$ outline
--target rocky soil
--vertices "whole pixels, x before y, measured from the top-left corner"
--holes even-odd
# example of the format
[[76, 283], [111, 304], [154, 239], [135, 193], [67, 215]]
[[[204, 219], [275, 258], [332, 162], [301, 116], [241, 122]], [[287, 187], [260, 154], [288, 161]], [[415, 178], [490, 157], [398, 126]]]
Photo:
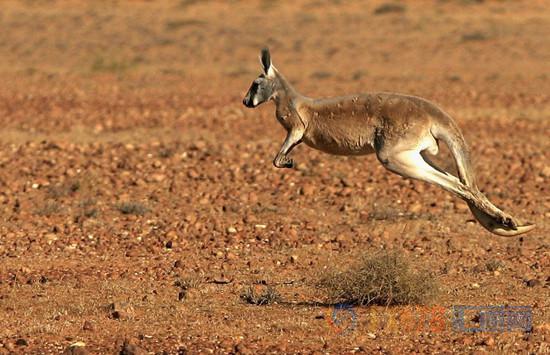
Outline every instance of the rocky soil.
[[[236, 1], [6, 2], [0, 18], [0, 123], [0, 354], [7, 353], [250, 353], [485, 353], [550, 353], [550, 94], [550, 8], [542, 2], [437, 1], [433, 2], [323, 2], [300, 0], [287, 3]], [[396, 176], [383, 168], [374, 157], [334, 157], [300, 146], [293, 153], [296, 169], [275, 169], [271, 162], [286, 134], [276, 121], [271, 103], [251, 111], [240, 103], [252, 80], [259, 74], [258, 49], [268, 44], [275, 64], [305, 95], [324, 96], [365, 91], [398, 91], [425, 97], [439, 104], [456, 119], [470, 145], [480, 186], [493, 202], [522, 220], [537, 223], [537, 230], [518, 238], [493, 237], [475, 222], [465, 203], [440, 189]], [[354, 307], [357, 323], [351, 331], [340, 334], [330, 322], [332, 310], [314, 284], [328, 269], [350, 265], [362, 252], [395, 249], [420, 269], [429, 269], [441, 288], [432, 305], [447, 309], [443, 329], [407, 328], [399, 318], [409, 307]], [[452, 305], [531, 305], [534, 325], [531, 332], [470, 333], [453, 330], [449, 316]], [[242, 296], [250, 287], [275, 290], [279, 299], [267, 305], [249, 304]], [[446, 148], [436, 160], [444, 169], [455, 169]]]

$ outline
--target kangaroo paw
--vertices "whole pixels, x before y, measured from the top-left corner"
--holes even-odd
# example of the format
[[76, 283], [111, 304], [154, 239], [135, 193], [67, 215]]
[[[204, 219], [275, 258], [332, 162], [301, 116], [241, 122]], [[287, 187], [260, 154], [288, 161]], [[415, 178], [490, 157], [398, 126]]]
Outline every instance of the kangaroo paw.
[[499, 220], [502, 225], [511, 229], [516, 230], [519, 224], [512, 216], [508, 215], [503, 213], [502, 216], [500, 216]]
[[480, 206], [469, 203], [469, 206], [471, 211], [482, 226], [492, 233], [502, 236], [512, 237], [528, 232], [535, 228], [535, 225], [531, 224], [522, 224], [513, 217], [501, 211], [490, 208], [480, 208]]

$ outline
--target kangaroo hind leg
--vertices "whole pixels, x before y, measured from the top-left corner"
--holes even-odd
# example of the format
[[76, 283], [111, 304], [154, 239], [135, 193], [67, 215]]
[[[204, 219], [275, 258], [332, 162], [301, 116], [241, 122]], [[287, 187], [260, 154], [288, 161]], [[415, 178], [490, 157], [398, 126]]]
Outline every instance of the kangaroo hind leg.
[[450, 174], [438, 170], [424, 160], [419, 149], [413, 149], [412, 150], [382, 151], [377, 153], [380, 160], [387, 169], [402, 176], [412, 178], [434, 184], [456, 195], [467, 202], [475, 216], [483, 227], [493, 233], [504, 236], [511, 236], [524, 233], [532, 229], [531, 225], [518, 227], [516, 222], [513, 217], [500, 210], [489, 201], [479, 192], [465, 185], [456, 177]]

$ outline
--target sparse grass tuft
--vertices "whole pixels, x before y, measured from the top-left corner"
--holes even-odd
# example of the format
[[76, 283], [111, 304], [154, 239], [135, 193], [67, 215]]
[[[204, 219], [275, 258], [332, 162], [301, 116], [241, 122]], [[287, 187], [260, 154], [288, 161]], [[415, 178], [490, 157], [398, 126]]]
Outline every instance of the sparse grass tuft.
[[180, 20], [175, 20], [166, 22], [165, 27], [167, 31], [174, 31], [184, 27], [195, 26], [200, 26], [205, 25], [205, 22], [200, 20], [194, 19], [178, 19]]
[[92, 72], [107, 72], [120, 74], [124, 73], [133, 68], [143, 59], [139, 58], [135, 58], [132, 60], [122, 60], [116, 59], [99, 56], [95, 58], [95, 59], [90, 68]]
[[79, 190], [81, 186], [79, 181], [77, 180], [71, 180], [62, 184], [54, 186], [50, 186], [47, 190], [47, 193], [48, 197], [54, 198], [58, 198], [63, 197], [78, 191]]
[[38, 207], [35, 211], [36, 214], [40, 216], [51, 216], [57, 214], [61, 211], [61, 205], [59, 202], [52, 200], [48, 200], [42, 205]]
[[241, 294], [240, 298], [249, 304], [258, 305], [267, 305], [279, 302], [281, 300], [281, 296], [274, 287], [268, 286], [263, 286], [257, 285], [255, 286], [263, 288], [263, 292], [258, 292], [254, 286], [250, 286], [245, 289]]
[[317, 286], [325, 292], [329, 302], [334, 303], [343, 303], [363, 305], [375, 304], [380, 305], [393, 305], [424, 304], [431, 300], [437, 292], [437, 285], [433, 278], [426, 272], [415, 273], [411, 271], [408, 262], [395, 252], [383, 252], [372, 254], [364, 254], [357, 263], [347, 270], [343, 271], [335, 270], [324, 276], [318, 281]]
[[466, 33], [462, 35], [462, 40], [463, 42], [476, 41], [484, 41], [488, 39], [489, 38], [487, 34], [484, 33], [479, 31], [475, 31], [475, 32]]
[[485, 265], [486, 269], [491, 272], [497, 271], [499, 270], [503, 270], [505, 266], [503, 262], [497, 259], [492, 259], [488, 261], [487, 261]]
[[195, 277], [184, 277], [186, 278], [181, 278], [177, 279], [174, 283], [174, 286], [178, 287], [182, 289], [187, 290], [194, 288], [197, 288], [200, 284], [201, 282], [199, 278]]
[[96, 218], [99, 212], [97, 208], [95, 206], [97, 201], [91, 198], [87, 198], [80, 201], [78, 204], [81, 210], [81, 214], [80, 215], [85, 217], [88, 218]]
[[404, 5], [395, 3], [387, 3], [381, 5], [374, 10], [374, 14], [377, 15], [392, 13], [402, 13], [406, 11], [406, 7]]
[[121, 202], [117, 204], [116, 203], [116, 207], [121, 213], [126, 214], [137, 215], [141, 216], [150, 211], [145, 205], [139, 202], [131, 201], [127, 201], [125, 202]]
[[193, 277], [188, 277], [186, 278], [181, 278], [177, 279], [174, 283], [174, 287], [175, 286], [179, 288], [178, 295], [178, 299], [179, 301], [183, 301], [186, 299], [188, 291], [191, 289], [196, 288], [200, 285], [200, 282], [199, 278]]
[[327, 79], [331, 77], [333, 75], [329, 72], [325, 71], [314, 71], [310, 76], [311, 78], [318, 79]]

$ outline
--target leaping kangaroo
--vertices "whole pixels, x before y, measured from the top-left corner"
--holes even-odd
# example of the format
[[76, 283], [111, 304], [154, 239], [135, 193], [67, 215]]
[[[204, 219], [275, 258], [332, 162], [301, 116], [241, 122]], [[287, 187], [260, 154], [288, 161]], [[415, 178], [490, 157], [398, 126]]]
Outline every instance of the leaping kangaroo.
[[[468, 149], [463, 136], [453, 119], [434, 104], [423, 98], [395, 93], [382, 92], [318, 99], [308, 98], [298, 93], [272, 64], [269, 49], [262, 49], [260, 57], [263, 72], [254, 80], [243, 101], [244, 106], [252, 108], [272, 99], [275, 103], [277, 119], [287, 131], [287, 137], [272, 163], [278, 168], [293, 168], [294, 162], [288, 156], [292, 149], [302, 142], [311, 147], [327, 153], [341, 155], [364, 155], [374, 153], [385, 168], [402, 176], [427, 182], [439, 186], [464, 200], [479, 223], [490, 232], [503, 236], [517, 236], [535, 228], [535, 224], [523, 224], [491, 203], [477, 188]], [[442, 170], [431, 161], [426, 153], [433, 155], [438, 154], [438, 141], [443, 141], [450, 149], [457, 167], [459, 178]]]

